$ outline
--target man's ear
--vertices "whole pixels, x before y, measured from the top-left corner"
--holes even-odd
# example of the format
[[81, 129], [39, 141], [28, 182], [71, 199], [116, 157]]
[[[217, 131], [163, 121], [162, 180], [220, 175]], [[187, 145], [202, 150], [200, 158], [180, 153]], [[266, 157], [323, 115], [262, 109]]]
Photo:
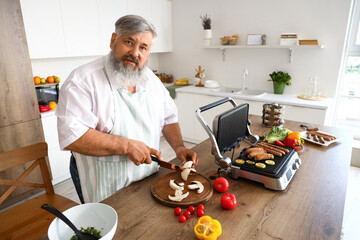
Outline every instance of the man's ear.
[[110, 44], [110, 48], [113, 49], [113, 45], [114, 46], [117, 35], [116, 33], [112, 33], [111, 41]]

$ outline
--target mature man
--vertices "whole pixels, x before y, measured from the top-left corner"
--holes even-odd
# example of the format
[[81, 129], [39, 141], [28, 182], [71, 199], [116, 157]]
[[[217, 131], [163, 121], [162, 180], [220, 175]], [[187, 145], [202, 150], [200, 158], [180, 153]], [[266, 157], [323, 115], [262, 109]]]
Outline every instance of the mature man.
[[57, 111], [60, 148], [72, 151], [76, 161], [76, 167], [79, 173], [82, 193], [85, 202], [100, 201], [133, 182], [144, 178], [158, 170], [158, 164], [151, 161], [151, 153], [161, 159], [159, 151], [160, 131], [174, 150], [178, 158], [183, 162], [190, 160], [194, 161], [196, 166], [198, 162], [198, 157], [196, 153], [184, 147], [177, 119], [177, 109], [169, 94], [160, 81], [146, 65], [152, 45], [152, 41], [156, 34], [153, 25], [141, 17], [133, 15], [127, 15], [117, 20], [115, 24], [115, 33], [112, 34], [110, 46], [111, 50], [108, 55], [80, 67], [74, 70], [61, 88]]

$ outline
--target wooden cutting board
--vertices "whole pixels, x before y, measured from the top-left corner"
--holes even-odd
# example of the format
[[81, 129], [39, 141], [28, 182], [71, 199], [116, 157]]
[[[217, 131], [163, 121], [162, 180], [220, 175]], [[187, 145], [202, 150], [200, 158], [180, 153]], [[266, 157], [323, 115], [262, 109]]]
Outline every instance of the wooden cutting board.
[[[185, 182], [181, 177], [180, 172], [171, 172], [161, 176], [154, 181], [151, 186], [151, 192], [153, 196], [157, 201], [166, 206], [173, 207], [180, 207], [197, 206], [198, 204], [207, 202], [211, 198], [213, 194], [213, 188], [211, 182], [205, 177], [199, 174], [193, 174], [189, 175], [188, 180]], [[175, 191], [170, 187], [169, 183], [171, 179], [174, 179], [176, 183], [184, 183], [184, 188], [183, 193], [189, 192], [189, 195], [180, 202], [171, 201], [168, 197], [168, 195], [175, 196]], [[190, 190], [186, 187], [192, 182], [190, 181], [198, 181], [202, 183], [204, 187], [204, 191], [200, 194], [195, 191], [197, 190]]]

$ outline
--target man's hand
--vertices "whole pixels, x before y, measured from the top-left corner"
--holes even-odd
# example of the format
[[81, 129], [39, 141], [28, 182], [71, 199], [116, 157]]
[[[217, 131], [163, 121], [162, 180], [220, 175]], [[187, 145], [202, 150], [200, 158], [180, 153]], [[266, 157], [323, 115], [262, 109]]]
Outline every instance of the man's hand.
[[162, 159], [162, 157], [160, 153], [155, 149], [148, 147], [147, 145], [140, 141], [134, 140], [129, 139], [128, 145], [126, 153], [128, 157], [134, 164], [138, 166], [143, 163], [147, 164], [151, 164], [152, 162], [151, 158], [151, 154], [156, 156], [158, 159]]
[[199, 157], [198, 157], [197, 153], [187, 148], [183, 147], [180, 147], [175, 150], [178, 159], [182, 161], [183, 163], [183, 164], [187, 161], [193, 161], [195, 169], [197, 166], [199, 161]]

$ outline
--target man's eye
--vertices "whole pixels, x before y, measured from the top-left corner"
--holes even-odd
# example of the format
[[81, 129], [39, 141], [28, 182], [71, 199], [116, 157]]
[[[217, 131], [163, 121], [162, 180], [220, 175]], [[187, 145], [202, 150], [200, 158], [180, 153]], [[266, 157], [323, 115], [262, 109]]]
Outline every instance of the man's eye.
[[127, 43], [125, 44], [132, 45], [132, 41], [129, 40], [125, 42]]
[[140, 48], [140, 49], [146, 51], [147, 49], [147, 48], [143, 46], [141, 47]]

